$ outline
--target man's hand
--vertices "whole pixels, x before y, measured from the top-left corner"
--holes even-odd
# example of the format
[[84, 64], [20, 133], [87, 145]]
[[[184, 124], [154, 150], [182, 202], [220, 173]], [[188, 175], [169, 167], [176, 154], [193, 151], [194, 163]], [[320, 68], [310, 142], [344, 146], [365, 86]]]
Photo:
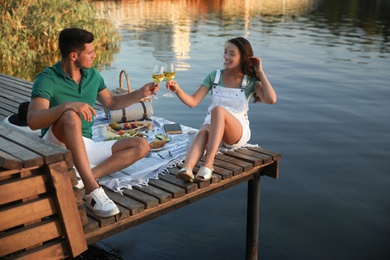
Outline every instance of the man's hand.
[[96, 112], [94, 108], [89, 105], [85, 103], [77, 102], [69, 102], [68, 104], [67, 102], [68, 109], [72, 110], [78, 113], [82, 119], [83, 119], [88, 122], [92, 122], [94, 115], [96, 118]]
[[147, 83], [140, 89], [142, 93], [143, 97], [147, 97], [153, 95], [155, 95], [159, 90], [159, 85], [153, 82], [149, 83]]

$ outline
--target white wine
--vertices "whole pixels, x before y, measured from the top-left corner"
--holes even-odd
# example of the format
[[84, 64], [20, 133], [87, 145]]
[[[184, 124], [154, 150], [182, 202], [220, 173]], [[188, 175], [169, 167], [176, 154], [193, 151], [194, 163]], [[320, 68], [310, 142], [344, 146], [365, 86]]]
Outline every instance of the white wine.
[[164, 72], [164, 77], [165, 77], [167, 81], [173, 80], [175, 77], [175, 72], [165, 71]]
[[[174, 79], [176, 74], [175, 73], [175, 67], [173, 63], [166, 63], [164, 66], [164, 68], [163, 73], [165, 77], [167, 82], [168, 82]], [[170, 89], [168, 87], [168, 93], [164, 94], [163, 95], [163, 96], [168, 97], [173, 97], [174, 95], [170, 93]]]
[[159, 83], [160, 82], [164, 79], [164, 75], [162, 74], [152, 74], [152, 78], [155, 83]]

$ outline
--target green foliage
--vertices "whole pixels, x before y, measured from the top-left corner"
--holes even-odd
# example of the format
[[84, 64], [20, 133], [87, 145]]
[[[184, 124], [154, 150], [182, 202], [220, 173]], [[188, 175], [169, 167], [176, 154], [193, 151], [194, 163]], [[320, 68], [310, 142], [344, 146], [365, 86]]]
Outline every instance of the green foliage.
[[[86, 0], [0, 0], [0, 14], [1, 18], [0, 25], [1, 34], [0, 47], [0, 73], [6, 74], [30, 80], [34, 79], [37, 73], [41, 71], [43, 67], [51, 65], [60, 59], [60, 54], [58, 48], [58, 37], [61, 30], [68, 27], [78, 27], [91, 31], [95, 37], [94, 43], [96, 48], [97, 57], [96, 62], [101, 64], [109, 61], [119, 42], [120, 38], [118, 30], [116, 30], [110, 21], [103, 19], [97, 19], [96, 11], [91, 3]], [[107, 56], [107, 52], [112, 54]]]

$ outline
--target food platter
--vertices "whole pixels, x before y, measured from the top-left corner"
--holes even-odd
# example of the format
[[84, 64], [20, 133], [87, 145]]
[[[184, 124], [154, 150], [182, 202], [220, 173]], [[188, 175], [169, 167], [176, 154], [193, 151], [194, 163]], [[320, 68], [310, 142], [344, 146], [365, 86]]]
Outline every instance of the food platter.
[[144, 120], [146, 121], [135, 121], [131, 122], [121, 123], [112, 122], [106, 125], [106, 130], [103, 134], [103, 138], [104, 137], [106, 141], [113, 140], [117, 140], [125, 138], [134, 137], [145, 137], [145, 134], [143, 132], [147, 132], [153, 127], [153, 123], [152, 121], [148, 121]]

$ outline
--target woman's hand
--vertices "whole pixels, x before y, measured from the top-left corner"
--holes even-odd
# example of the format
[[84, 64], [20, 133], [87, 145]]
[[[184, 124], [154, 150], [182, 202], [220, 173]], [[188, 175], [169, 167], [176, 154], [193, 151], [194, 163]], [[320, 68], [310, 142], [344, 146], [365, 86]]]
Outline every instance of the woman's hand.
[[175, 93], [179, 90], [180, 90], [180, 86], [178, 84], [175, 80], [170, 80], [172, 81], [168, 81], [166, 84], [166, 88], [171, 91]]
[[262, 63], [260, 58], [255, 56], [254, 56], [250, 58], [252, 59], [251, 60], [255, 71], [258, 77], [259, 77], [263, 69], [262, 68]]

